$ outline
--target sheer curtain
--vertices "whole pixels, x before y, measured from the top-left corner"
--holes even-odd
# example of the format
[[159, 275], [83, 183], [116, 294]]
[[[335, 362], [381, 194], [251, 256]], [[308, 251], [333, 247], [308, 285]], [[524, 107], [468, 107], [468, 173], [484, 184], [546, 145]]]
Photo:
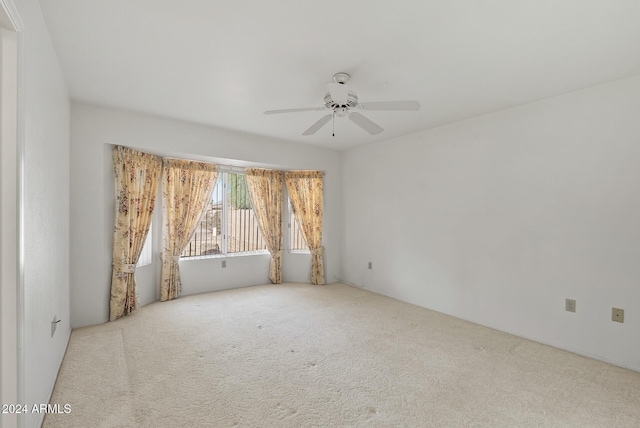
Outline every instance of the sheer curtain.
[[114, 230], [111, 293], [110, 306], [110, 322], [129, 314], [137, 308], [138, 302], [135, 279], [135, 271], [151, 222], [151, 217], [154, 210], [156, 192], [162, 168], [161, 158], [121, 146], [117, 146], [113, 151], [113, 163], [115, 175], [116, 209]]
[[178, 297], [181, 287], [179, 264], [180, 255], [187, 245], [210, 199], [218, 175], [216, 165], [209, 163], [165, 158], [163, 176], [163, 241], [164, 245], [162, 258], [161, 291], [161, 301], [171, 300]]
[[277, 284], [282, 282], [281, 276], [282, 266], [281, 260], [282, 250], [282, 200], [283, 196], [282, 187], [282, 182], [283, 174], [279, 171], [250, 168], [246, 170], [245, 176], [247, 186], [255, 214], [261, 231], [271, 256], [269, 276], [272, 283]]
[[323, 213], [323, 180], [324, 172], [318, 171], [290, 171], [283, 174], [293, 209], [294, 215], [312, 255], [311, 278], [312, 284], [320, 285], [325, 283], [324, 274], [323, 258], [322, 235]]

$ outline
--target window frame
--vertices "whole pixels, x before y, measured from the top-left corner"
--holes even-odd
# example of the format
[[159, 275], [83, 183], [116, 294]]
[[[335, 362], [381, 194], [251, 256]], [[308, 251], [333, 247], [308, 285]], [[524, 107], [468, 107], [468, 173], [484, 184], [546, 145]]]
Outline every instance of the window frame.
[[[180, 255], [180, 260], [184, 261], [210, 259], [215, 259], [233, 257], [241, 257], [270, 254], [265, 244], [266, 249], [236, 252], [228, 252], [228, 240], [229, 215], [228, 211], [229, 195], [228, 189], [229, 181], [229, 174], [246, 175], [245, 170], [240, 170], [224, 168], [218, 170], [218, 177], [214, 186], [214, 192], [219, 183], [222, 187], [221, 193], [222, 197], [221, 204], [222, 208], [221, 212], [220, 227], [222, 231], [220, 253], [214, 254], [187, 256]], [[264, 243], [264, 235], [258, 226], [258, 233]], [[248, 196], [248, 188], [247, 190], [247, 196], [251, 205], [250, 199]], [[212, 192], [211, 199], [215, 196]], [[255, 220], [257, 225], [257, 218]], [[255, 216], [255, 212], [252, 214]]]

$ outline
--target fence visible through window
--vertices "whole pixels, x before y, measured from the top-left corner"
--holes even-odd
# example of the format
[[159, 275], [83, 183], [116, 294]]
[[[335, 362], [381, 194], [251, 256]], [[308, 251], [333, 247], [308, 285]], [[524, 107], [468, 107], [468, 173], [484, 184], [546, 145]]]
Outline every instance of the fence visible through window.
[[291, 250], [296, 251], [308, 251], [308, 247], [305, 240], [301, 230], [295, 218], [293, 210], [289, 202], [289, 214], [290, 240]]
[[266, 245], [260, 231], [256, 217], [252, 207], [246, 185], [244, 174], [221, 172], [213, 191], [212, 197], [200, 222], [190, 240], [180, 257], [192, 257], [222, 254], [228, 254], [247, 253], [266, 250]]

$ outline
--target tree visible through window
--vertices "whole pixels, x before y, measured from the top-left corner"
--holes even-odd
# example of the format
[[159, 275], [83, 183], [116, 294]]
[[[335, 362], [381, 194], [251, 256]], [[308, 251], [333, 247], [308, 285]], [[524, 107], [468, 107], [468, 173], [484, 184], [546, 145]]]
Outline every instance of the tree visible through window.
[[220, 172], [214, 189], [211, 200], [202, 218], [181, 257], [192, 257], [221, 254], [234, 254], [266, 251], [266, 245], [260, 231], [256, 217], [252, 207], [246, 185], [244, 173]]

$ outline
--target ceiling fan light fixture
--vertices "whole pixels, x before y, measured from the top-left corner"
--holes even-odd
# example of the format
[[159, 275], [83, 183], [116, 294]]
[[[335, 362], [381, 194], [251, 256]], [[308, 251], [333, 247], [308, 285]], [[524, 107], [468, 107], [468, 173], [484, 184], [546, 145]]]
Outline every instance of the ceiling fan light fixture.
[[340, 117], [345, 117], [349, 115], [349, 111], [347, 107], [338, 107], [334, 109], [335, 115], [335, 116]]

